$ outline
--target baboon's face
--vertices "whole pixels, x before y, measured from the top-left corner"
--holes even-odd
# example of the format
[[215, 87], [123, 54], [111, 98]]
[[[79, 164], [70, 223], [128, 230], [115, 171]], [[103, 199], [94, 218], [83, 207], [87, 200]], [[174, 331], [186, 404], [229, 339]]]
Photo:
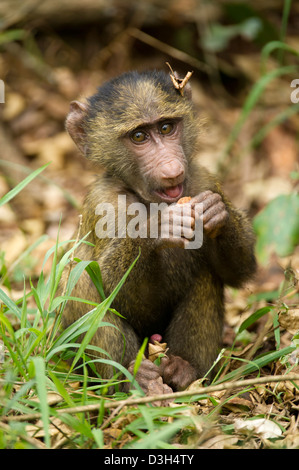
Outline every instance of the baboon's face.
[[187, 168], [187, 161], [184, 153], [182, 136], [183, 124], [182, 119], [163, 118], [153, 122], [148, 122], [128, 133], [123, 139], [124, 144], [137, 164], [139, 176], [139, 183], [136, 184], [136, 189], [144, 199], [151, 201], [175, 202], [183, 195]]

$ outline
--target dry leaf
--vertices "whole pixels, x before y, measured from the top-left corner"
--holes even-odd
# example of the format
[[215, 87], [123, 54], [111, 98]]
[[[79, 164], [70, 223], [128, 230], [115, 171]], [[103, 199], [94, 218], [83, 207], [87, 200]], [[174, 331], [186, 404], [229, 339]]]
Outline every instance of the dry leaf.
[[37, 155], [42, 163], [52, 162], [51, 164], [51, 168], [60, 169], [64, 167], [65, 163], [64, 158], [67, 153], [73, 151], [73, 144], [69, 136], [64, 132], [63, 132], [51, 137], [34, 141], [23, 142], [22, 147], [26, 155]]
[[104, 434], [109, 435], [107, 436], [112, 437], [116, 439], [119, 438], [122, 432], [122, 429], [110, 428], [106, 430], [104, 430]]
[[[64, 400], [63, 399], [62, 396], [58, 393], [54, 392], [51, 392], [47, 393], [47, 402], [49, 406], [52, 406], [59, 403]], [[40, 401], [39, 397], [36, 396], [31, 398], [31, 400], [35, 402], [39, 402]]]
[[234, 426], [236, 431], [247, 434], [253, 432], [257, 434], [266, 439], [272, 438], [276, 438], [282, 435], [282, 431], [278, 425], [272, 421], [262, 418], [263, 419], [247, 420], [244, 421], [240, 419], [236, 419]]
[[9, 121], [15, 118], [20, 114], [22, 113], [26, 106], [26, 101], [23, 96], [18, 93], [11, 92], [7, 94], [5, 102], [5, 105], [3, 109], [3, 118], [5, 121]]
[[152, 362], [153, 362], [160, 357], [161, 353], [165, 355], [167, 351], [167, 343], [160, 343], [157, 341], [152, 342], [154, 343], [149, 343], [148, 346], [149, 353], [148, 354], [148, 359]]
[[15, 222], [16, 222], [16, 216], [15, 214], [9, 205], [8, 206], [7, 204], [0, 207], [0, 220], [1, 224], [3, 223], [7, 224], [11, 224]]
[[297, 309], [291, 309], [279, 315], [279, 322], [282, 328], [286, 329], [289, 333], [294, 334], [299, 330], [299, 308]]
[[238, 440], [238, 438], [236, 437], [224, 434], [220, 434], [220, 435], [214, 437], [205, 442], [203, 446], [201, 446], [201, 448], [212, 449], [225, 449], [230, 448], [236, 444], [237, 444]]
[[[58, 435], [63, 436], [63, 433], [69, 435], [70, 431], [70, 428], [66, 425], [58, 418], [52, 418], [51, 422], [56, 425], [55, 426], [50, 423], [49, 430], [50, 436], [53, 437]], [[39, 420], [34, 424], [30, 424], [26, 425], [26, 432], [27, 432], [29, 436], [36, 438], [43, 438], [45, 435], [43, 424], [41, 420]]]
[[1, 243], [1, 249], [5, 254], [5, 258], [8, 265], [17, 259], [24, 252], [27, 247], [27, 241], [25, 236], [21, 230], [17, 229], [16, 229], [14, 233], [10, 238], [6, 240]]
[[223, 407], [230, 410], [231, 411], [237, 413], [244, 413], [244, 411], [252, 410], [253, 406], [253, 405], [251, 401], [244, 398], [238, 397], [233, 397], [227, 402], [223, 404]]

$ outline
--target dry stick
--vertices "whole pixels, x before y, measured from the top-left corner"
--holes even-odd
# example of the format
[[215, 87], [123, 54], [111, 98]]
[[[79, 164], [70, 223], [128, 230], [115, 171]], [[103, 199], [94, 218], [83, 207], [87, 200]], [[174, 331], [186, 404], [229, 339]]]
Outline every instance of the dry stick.
[[136, 28], [128, 28], [127, 33], [131, 36], [170, 56], [182, 62], [184, 62], [194, 67], [207, 73], [211, 73], [212, 69], [209, 65], [206, 64], [184, 52], [166, 44], [163, 42], [151, 36]]
[[[104, 405], [104, 409], [116, 408], [124, 406], [131, 406], [148, 403], [153, 401], [164, 400], [196, 396], [201, 394], [206, 395], [213, 392], [238, 388], [245, 388], [249, 386], [253, 386], [268, 383], [273, 383], [283, 381], [299, 381], [299, 374], [290, 374], [286, 375], [281, 375], [234, 381], [216, 385], [212, 385], [207, 387], [201, 387], [195, 390], [186, 390], [179, 392], [155, 395], [156, 396], [149, 396], [118, 401], [107, 401]], [[74, 407], [60, 409], [56, 410], [56, 414], [89, 412], [98, 410], [102, 404], [98, 402], [97, 404], [85, 405]], [[41, 413], [34, 413], [27, 415], [1, 417], [3, 421], [25, 421], [40, 418]]]
[[256, 352], [264, 342], [264, 337], [272, 331], [270, 330], [274, 331], [272, 318], [268, 318], [262, 330], [255, 341], [253, 345], [249, 350], [246, 355], [245, 358], [246, 361], [251, 361]]
[[[287, 375], [283, 375], [243, 380], [227, 382], [226, 384], [213, 385], [206, 387], [201, 387], [195, 390], [186, 390], [174, 393], [160, 394], [159, 395], [123, 400], [115, 402], [108, 402], [104, 404], [104, 408], [114, 408], [123, 405], [131, 405], [147, 403], [158, 400], [165, 400], [179, 398], [201, 394], [206, 394], [219, 391], [246, 387], [252, 385], [274, 382], [285, 381], [292, 381], [299, 380], [299, 374], [289, 374]], [[84, 406], [81, 406], [79, 412], [84, 410]], [[76, 407], [74, 407], [72, 412], [76, 412]], [[93, 407], [96, 409], [101, 405], [98, 405]], [[56, 410], [59, 412], [66, 412], [63, 410]], [[86, 405], [86, 407], [92, 406], [94, 405]]]
[[177, 75], [173, 70], [169, 62], [166, 62], [170, 70], [170, 77], [175, 88], [180, 91], [181, 96], [183, 96], [184, 88], [191, 77], [193, 73], [193, 71], [191, 72], [187, 72], [187, 73], [184, 79], [180, 79]]
[[[125, 405], [122, 400], [120, 405], [114, 409], [110, 416], [109, 416], [100, 428], [102, 430], [106, 429], [111, 421], [112, 421], [115, 416], [119, 414], [121, 410]], [[104, 406], [105, 408], [105, 403]]]

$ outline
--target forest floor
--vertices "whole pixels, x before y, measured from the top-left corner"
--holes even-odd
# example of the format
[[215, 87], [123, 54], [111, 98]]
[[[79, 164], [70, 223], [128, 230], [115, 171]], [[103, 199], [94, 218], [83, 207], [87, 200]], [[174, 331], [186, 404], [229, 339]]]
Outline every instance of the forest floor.
[[[85, 49], [77, 51], [76, 42], [50, 31], [35, 42], [29, 33], [26, 43], [14, 41], [6, 45], [0, 58], [0, 76], [5, 81], [5, 103], [0, 105], [0, 145], [1, 151], [0, 198], [36, 168], [51, 162], [47, 169], [7, 204], [0, 207], [0, 237], [3, 291], [14, 301], [23, 297], [24, 282], [30, 291], [29, 279], [36, 285], [42, 269], [45, 277], [51, 274], [51, 259], [43, 266], [46, 253], [55, 245], [58, 234], [60, 241], [71, 239], [77, 230], [81, 204], [97, 169], [80, 155], [63, 127], [71, 100], [91, 94], [107, 79], [126, 69], [156, 67], [167, 69], [165, 61], [175, 63], [176, 59], [152, 46], [150, 55], [139, 44], [137, 56], [130, 40], [124, 45], [121, 36], [99, 52], [92, 35], [84, 31]], [[241, 366], [279, 350], [288, 350], [299, 327], [298, 289], [299, 265], [299, 246], [288, 256], [279, 256], [273, 252], [264, 263], [260, 262], [256, 277], [241, 290], [227, 289], [223, 355], [224, 366], [220, 377], [226, 377], [224, 383], [241, 378], [254, 380], [245, 388], [231, 388], [212, 391], [205, 397], [193, 397], [179, 416], [192, 415], [195, 423], [192, 432], [187, 426], [170, 441], [175, 448], [299, 448], [298, 412], [299, 406], [298, 380], [267, 381], [267, 377], [281, 376], [287, 373], [299, 374], [297, 352], [280, 356], [242, 373]], [[193, 99], [203, 123], [197, 159], [211, 171], [220, 173], [225, 191], [236, 207], [246, 210], [252, 219], [275, 197], [293, 192], [297, 183], [290, 176], [292, 171], [298, 170], [298, 113], [272, 128], [257, 148], [250, 145], [260, 128], [270, 122], [288, 103], [291, 91], [289, 77], [278, 77], [266, 88], [258, 104], [246, 119], [229, 155], [224, 152], [232, 129], [239, 119], [247, 93], [259, 79], [260, 54], [250, 47], [245, 50], [240, 53], [233, 48], [229, 53], [236, 75], [247, 84], [234, 92], [223, 87], [220, 81], [209, 82], [196, 70], [191, 79]], [[132, 425], [140, 416], [140, 410], [129, 403], [119, 409], [118, 414], [106, 415], [102, 427], [104, 448], [129, 447], [136, 437]], [[34, 446], [37, 441], [43, 442], [42, 425], [27, 421], [27, 442]], [[51, 428], [52, 447], [65, 445], [65, 422]], [[163, 416], [164, 423], [175, 423], [174, 414], [180, 405], [178, 401], [167, 405], [171, 411]], [[236, 336], [239, 327], [249, 318], [253, 319], [245, 330]], [[180, 68], [185, 74], [193, 65], [180, 63]], [[9, 421], [6, 417], [2, 423], [2, 432]], [[265, 314], [255, 314], [269, 307]], [[129, 49], [123, 58], [124, 46]], [[29, 248], [42, 239], [34, 249]]]

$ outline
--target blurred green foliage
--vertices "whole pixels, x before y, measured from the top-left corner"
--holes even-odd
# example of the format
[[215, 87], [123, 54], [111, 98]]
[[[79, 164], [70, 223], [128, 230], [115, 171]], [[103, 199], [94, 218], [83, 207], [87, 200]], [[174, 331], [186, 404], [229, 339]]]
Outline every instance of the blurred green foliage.
[[289, 195], [281, 195], [272, 200], [254, 219], [254, 228], [257, 235], [257, 240], [256, 251], [260, 262], [264, 264], [268, 261], [270, 255], [273, 251], [280, 256], [286, 256], [292, 254], [295, 247], [299, 242], [299, 194], [294, 193]]
[[236, 25], [223, 25], [216, 23], [212, 24], [211, 27], [207, 30], [202, 39], [202, 46], [207, 50], [211, 52], [219, 52], [225, 49], [229, 44], [230, 40], [237, 36], [241, 36], [247, 39], [251, 40], [257, 37], [258, 34], [262, 28], [262, 21], [258, 18], [252, 17]]

